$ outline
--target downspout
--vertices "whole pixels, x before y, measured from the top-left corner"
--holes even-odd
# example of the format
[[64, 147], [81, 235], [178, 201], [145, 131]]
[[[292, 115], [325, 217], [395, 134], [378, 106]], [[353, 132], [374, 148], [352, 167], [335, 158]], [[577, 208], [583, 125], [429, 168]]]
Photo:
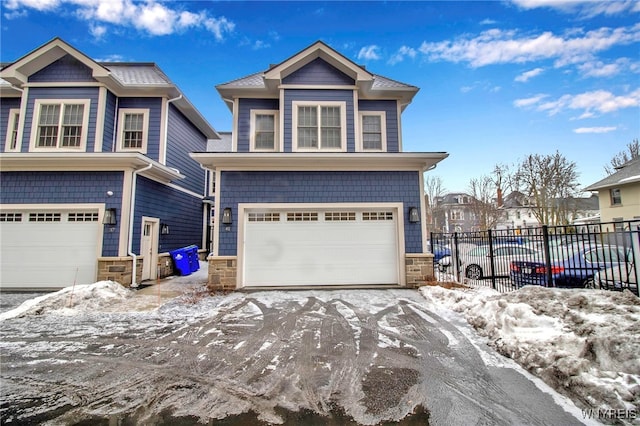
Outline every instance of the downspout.
[[115, 106], [114, 113], [114, 120], [112, 136], [112, 152], [116, 152], [117, 131], [118, 117], [119, 110], [118, 112], [119, 104], [119, 97], [116, 96]]
[[135, 289], [138, 285], [136, 281], [137, 277], [137, 255], [132, 251], [133, 239], [134, 216], [135, 206], [136, 187], [137, 181], [137, 175], [142, 172], [146, 171], [152, 168], [153, 166], [150, 162], [148, 165], [140, 169], [138, 169], [133, 172], [131, 193], [130, 208], [129, 226], [128, 249], [128, 255], [132, 257], [132, 280], [131, 287]]
[[169, 105], [173, 102], [177, 101], [183, 98], [182, 93], [180, 95], [167, 101], [167, 105], [164, 122], [165, 123], [164, 128], [163, 141], [163, 145], [164, 152], [162, 156], [164, 161], [162, 162], [166, 165], [167, 161], [166, 156], [168, 141], [168, 129], [169, 125], [168, 121], [169, 115], [169, 109], [170, 111]]

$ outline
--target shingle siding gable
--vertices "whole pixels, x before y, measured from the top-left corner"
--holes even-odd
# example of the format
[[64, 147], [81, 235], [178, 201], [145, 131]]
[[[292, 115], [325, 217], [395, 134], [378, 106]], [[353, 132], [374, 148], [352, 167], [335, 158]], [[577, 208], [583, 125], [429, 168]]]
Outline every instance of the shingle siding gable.
[[201, 152], [205, 151], [207, 142], [206, 137], [195, 128], [174, 106], [170, 104], [169, 109], [167, 153], [166, 165], [177, 169], [187, 177], [174, 183], [196, 193], [204, 195], [205, 191], [205, 179], [206, 173], [200, 166], [198, 162], [189, 157], [189, 152]]
[[92, 70], [70, 55], [66, 55], [30, 76], [28, 80], [30, 83], [41, 82], [93, 82], [97, 81], [92, 76]]
[[300, 85], [355, 85], [354, 80], [320, 58], [317, 58], [308, 64], [282, 79], [283, 84]]

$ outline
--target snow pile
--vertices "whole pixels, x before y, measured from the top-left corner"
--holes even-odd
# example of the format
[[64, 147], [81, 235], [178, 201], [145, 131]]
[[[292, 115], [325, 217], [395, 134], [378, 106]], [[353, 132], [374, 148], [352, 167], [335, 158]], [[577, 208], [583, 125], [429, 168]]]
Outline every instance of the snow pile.
[[566, 395], [585, 408], [636, 410], [640, 407], [640, 299], [630, 293], [587, 290], [564, 290], [530, 286], [504, 295], [490, 289], [447, 290], [440, 287], [423, 287], [420, 291], [434, 309], [447, 308], [464, 315], [466, 319], [480, 334], [488, 339], [490, 345], [504, 355], [511, 358], [559, 392]]
[[41, 315], [47, 313], [55, 313], [63, 315], [70, 315], [80, 312], [111, 311], [118, 309], [118, 305], [131, 297], [134, 292], [113, 281], [101, 281], [87, 285], [78, 285], [74, 287], [69, 287], [31, 299], [27, 300], [15, 309], [0, 314], [0, 321], [12, 318], [33, 315]]

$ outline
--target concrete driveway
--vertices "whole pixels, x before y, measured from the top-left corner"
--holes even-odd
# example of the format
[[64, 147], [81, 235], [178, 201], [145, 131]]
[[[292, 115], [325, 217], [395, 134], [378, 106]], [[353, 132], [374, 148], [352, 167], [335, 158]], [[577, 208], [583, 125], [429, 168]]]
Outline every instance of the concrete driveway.
[[0, 321], [0, 352], [2, 364], [2, 418], [15, 424], [50, 422], [54, 424], [227, 424], [368, 424], [395, 421], [405, 424], [460, 425], [559, 425], [583, 424], [556, 402], [561, 398], [552, 392], [543, 392], [518, 370], [502, 366], [504, 359], [488, 348], [468, 339], [462, 322], [454, 325], [425, 308], [425, 299], [415, 290], [339, 290], [313, 291], [238, 293], [214, 297], [195, 296], [179, 297], [152, 311], [136, 311], [132, 301], [108, 312], [53, 312]]

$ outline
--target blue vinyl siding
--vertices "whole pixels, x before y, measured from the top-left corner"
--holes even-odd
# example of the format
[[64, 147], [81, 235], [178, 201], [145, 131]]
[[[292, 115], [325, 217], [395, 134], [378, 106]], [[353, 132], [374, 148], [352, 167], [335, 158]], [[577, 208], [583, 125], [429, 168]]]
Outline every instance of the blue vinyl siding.
[[113, 152], [116, 141], [114, 132], [116, 123], [118, 118], [116, 111], [116, 97], [111, 91], [107, 91], [104, 122], [103, 137], [102, 152]]
[[198, 194], [205, 195], [206, 173], [200, 166], [198, 162], [189, 157], [189, 152], [201, 152], [206, 151], [206, 147], [207, 141], [206, 136], [196, 129], [176, 107], [171, 104], [169, 106], [168, 137], [166, 165], [178, 169], [186, 178], [182, 180], [176, 180], [174, 183]]
[[92, 70], [72, 56], [67, 54], [39, 71], [28, 77], [29, 83], [40, 82], [93, 82], [97, 81], [92, 76]]
[[[250, 152], [250, 134], [251, 130], [250, 126], [251, 116], [251, 110], [279, 110], [279, 100], [275, 99], [240, 99], [238, 104], [237, 143], [237, 152]], [[277, 127], [280, 123], [276, 123]]]
[[[222, 171], [221, 175], [220, 214], [224, 208], [231, 207], [234, 220], [230, 231], [226, 231], [224, 226], [218, 230], [220, 236], [219, 255], [237, 255], [238, 203], [363, 203], [400, 202], [404, 204], [405, 249], [406, 253], [422, 253], [422, 241], [421, 224], [408, 223], [408, 207], [420, 207], [420, 181], [422, 173], [415, 171], [364, 172], [358, 171], [320, 172], [284, 172], [280, 171], [248, 172]], [[217, 217], [217, 223], [221, 223], [221, 217]]]
[[132, 108], [149, 109], [149, 124], [147, 144], [147, 151], [146, 156], [156, 161], [159, 161], [159, 146], [161, 135], [160, 129], [161, 127], [162, 113], [161, 115], [162, 102], [162, 98], [130, 98], [127, 97], [118, 99], [118, 108]]
[[284, 152], [292, 152], [292, 132], [296, 130], [292, 129], [293, 123], [292, 101], [342, 101], [346, 102], [346, 116], [347, 152], [355, 152], [354, 125], [354, 112], [353, 91], [349, 90], [337, 90], [287, 89], [284, 95]]
[[397, 110], [398, 106], [397, 102], [394, 100], [359, 100], [358, 107], [360, 112], [377, 112], [384, 111], [386, 114], [387, 148], [387, 152], [399, 152], [399, 137], [398, 114]]
[[90, 105], [86, 152], [94, 152], [96, 123], [98, 100], [98, 87], [48, 88], [33, 87], [35, 88], [29, 88], [28, 96], [21, 152], [27, 152], [29, 148], [29, 143], [34, 115], [35, 100], [40, 99], [90, 99]]
[[201, 198], [194, 197], [177, 190], [143, 177], [138, 177], [136, 192], [135, 218], [133, 228], [133, 253], [140, 253], [140, 246], [142, 221], [142, 216], [158, 218], [169, 226], [170, 231], [169, 235], [159, 235], [159, 252], [165, 252], [190, 245], [196, 245], [200, 247], [202, 243], [203, 221], [203, 206]]
[[[123, 179], [123, 172], [1, 172], [0, 177], [0, 204], [68, 204], [91, 203], [105, 204], [105, 208], [116, 208], [119, 215], [122, 211], [121, 206]], [[103, 236], [102, 256], [117, 256], [121, 218], [112, 233], [105, 229]], [[114, 193], [111, 197], [107, 197], [107, 190]]]
[[21, 98], [2, 98], [0, 101], [0, 146], [2, 147], [1, 151], [3, 152], [7, 149], [6, 144], [6, 139], [9, 123], [9, 115], [10, 109], [19, 109], [20, 107]]
[[283, 84], [325, 85], [355, 85], [354, 80], [320, 58], [316, 58], [308, 64], [299, 69], [287, 76], [282, 80]]

